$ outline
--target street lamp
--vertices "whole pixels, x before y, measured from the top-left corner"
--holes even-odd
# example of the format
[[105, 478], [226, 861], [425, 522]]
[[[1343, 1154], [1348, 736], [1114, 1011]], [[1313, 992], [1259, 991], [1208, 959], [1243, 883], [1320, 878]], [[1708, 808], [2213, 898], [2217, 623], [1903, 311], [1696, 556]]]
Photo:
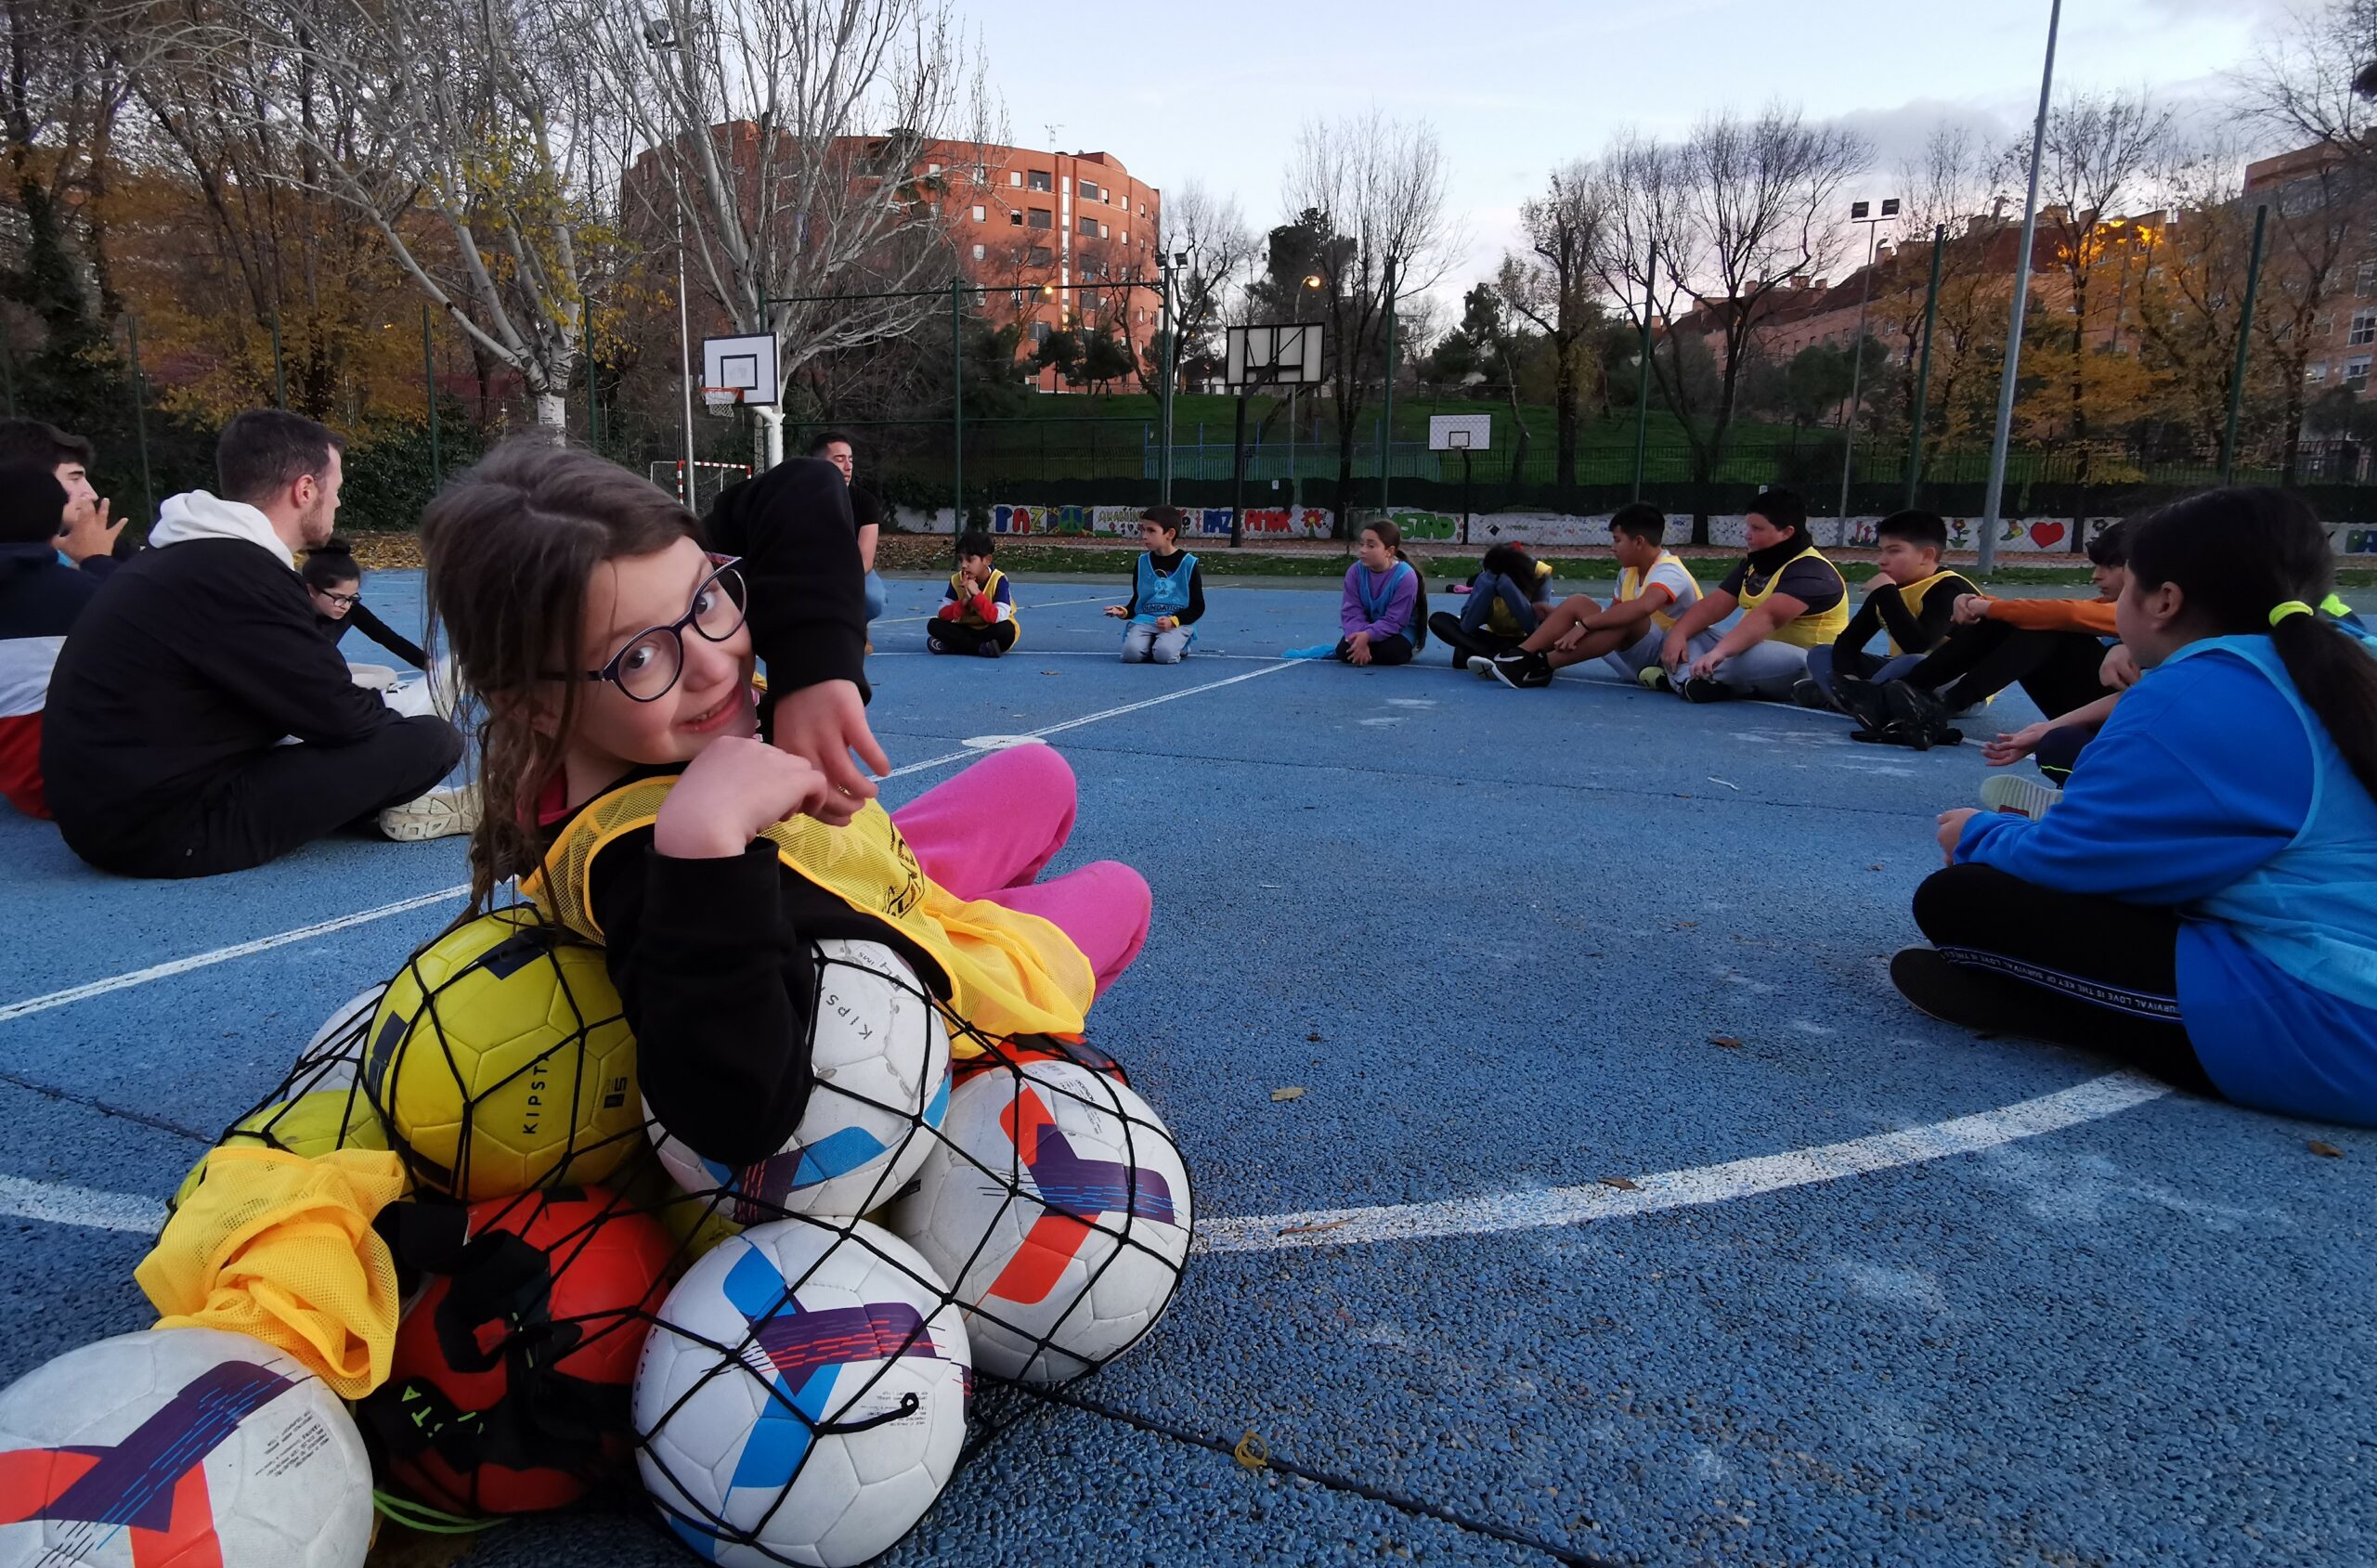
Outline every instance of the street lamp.
[[[681, 334], [681, 386], [684, 459], [681, 498], [687, 510], [697, 510], [695, 426], [693, 412], [693, 381], [690, 366], [690, 330], [685, 276], [685, 227], [682, 192], [677, 191], [677, 289]], [[658, 55], [681, 48], [673, 24], [664, 17], [645, 19], [642, 31], [645, 44]], [[672, 165], [670, 176], [673, 185], [678, 175]]]
[[1838, 514], [1843, 525], [1842, 545], [1847, 545], [1846, 525], [1857, 419], [1862, 395], [1863, 355], [1879, 225], [1896, 220], [1901, 205], [1898, 198], [1882, 199], [1877, 214], [1871, 212], [1868, 201], [1853, 202], [1850, 221], [1868, 227], [1868, 258], [1864, 269], [1857, 327], [1852, 342], [1852, 384], [1847, 411], [1844, 448]]

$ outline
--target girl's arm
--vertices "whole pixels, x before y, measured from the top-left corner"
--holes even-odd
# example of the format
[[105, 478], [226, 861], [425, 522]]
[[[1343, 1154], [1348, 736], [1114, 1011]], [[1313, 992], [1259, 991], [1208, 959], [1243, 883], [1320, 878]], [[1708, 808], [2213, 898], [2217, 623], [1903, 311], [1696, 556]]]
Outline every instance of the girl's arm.
[[2228, 887], [2285, 848], [2301, 830], [2311, 797], [2312, 753], [2299, 719], [2263, 677], [2240, 662], [2211, 654], [2156, 675], [2124, 695], [2057, 806], [2039, 821], [1983, 812], [1968, 821], [1954, 851], [1956, 861], [1987, 864], [2052, 889], [2106, 895], [2152, 905], [2177, 905]]
[[1365, 569], [1357, 564], [1349, 569], [1344, 583], [1341, 604], [1341, 633], [1348, 639], [1368, 632], [1370, 624], [1364, 613], [1356, 574], [1361, 573]]
[[345, 621], [351, 623], [372, 641], [417, 668], [427, 669], [427, 655], [420, 646], [398, 634], [360, 602], [350, 606]]
[[848, 485], [838, 471], [821, 460], [797, 459], [721, 492], [707, 522], [713, 548], [743, 557], [742, 572], [749, 586], [748, 621], [755, 651], [767, 667], [772, 699], [828, 680], [863, 681], [864, 641], [864, 577]]

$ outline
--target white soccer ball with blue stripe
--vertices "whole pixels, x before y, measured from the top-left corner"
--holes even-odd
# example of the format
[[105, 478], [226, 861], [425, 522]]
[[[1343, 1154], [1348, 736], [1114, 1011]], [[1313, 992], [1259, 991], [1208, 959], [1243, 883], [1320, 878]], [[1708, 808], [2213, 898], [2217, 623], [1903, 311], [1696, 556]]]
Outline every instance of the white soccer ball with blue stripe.
[[703, 1560], [734, 1568], [791, 1563], [837, 1568], [865, 1562], [912, 1530], [949, 1482], [963, 1445], [971, 1363], [968, 1337], [944, 1287], [913, 1249], [871, 1223], [768, 1222], [721, 1242], [695, 1263], [667, 1299], [644, 1341], [631, 1399], [640, 1475], [667, 1524]]
[[890, 948], [877, 942], [829, 940], [818, 942], [817, 991], [812, 1005], [811, 1095], [802, 1120], [781, 1151], [754, 1165], [736, 1168], [708, 1159], [658, 1125], [644, 1108], [660, 1160], [678, 1186], [690, 1194], [727, 1193], [719, 1212], [745, 1225], [793, 1214], [851, 1218], [883, 1206], [911, 1178], [934, 1140], [921, 1132], [939, 1129], [947, 1114], [951, 1092], [951, 1047], [940, 1013], [911, 966]]

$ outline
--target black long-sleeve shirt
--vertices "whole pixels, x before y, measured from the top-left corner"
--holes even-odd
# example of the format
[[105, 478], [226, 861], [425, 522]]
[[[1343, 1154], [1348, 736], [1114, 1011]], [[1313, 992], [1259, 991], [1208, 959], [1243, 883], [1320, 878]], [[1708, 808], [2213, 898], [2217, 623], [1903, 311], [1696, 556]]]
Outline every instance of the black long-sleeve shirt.
[[705, 524], [713, 548], [739, 556], [749, 592], [748, 620], [756, 654], [765, 663], [772, 697], [833, 679], [850, 680], [863, 689], [866, 628], [864, 581], [848, 485], [838, 469], [820, 459], [793, 459], [721, 492]]
[[[1206, 611], [1201, 583], [1201, 564], [1190, 569], [1188, 606], [1176, 616], [1182, 626], [1194, 625]], [[1176, 549], [1169, 553], [1150, 553], [1154, 569], [1160, 576], [1168, 577], [1176, 570], [1187, 552]], [[1133, 592], [1125, 609], [1126, 615], [1136, 615], [1137, 607], [1137, 580], [1135, 572]]]
[[1907, 609], [1896, 583], [1879, 579], [1835, 642], [1837, 651], [1862, 652], [1877, 632], [1885, 630], [1903, 653], [1923, 654], [1938, 647], [1948, 636], [1954, 605], [1958, 596], [1978, 591], [1967, 579], [1953, 572], [1934, 582], [1925, 594], [1919, 614]]
[[638, 1041], [640, 1084], [661, 1125], [709, 1160], [739, 1167], [779, 1152], [797, 1128], [811, 1094], [811, 1004], [817, 991], [812, 942], [831, 938], [881, 942], [898, 952], [929, 988], [945, 985], [932, 961], [893, 928], [784, 867], [772, 843], [757, 840], [738, 857], [677, 860], [656, 853], [649, 827], [621, 836], [602, 849], [590, 870], [589, 901], [604, 937], [606, 964]]
[[342, 618], [317, 615], [318, 628], [336, 645], [349, 629], [358, 630], [370, 640], [416, 668], [427, 669], [427, 657], [422, 648], [401, 635], [358, 601], [349, 606], [347, 615]]

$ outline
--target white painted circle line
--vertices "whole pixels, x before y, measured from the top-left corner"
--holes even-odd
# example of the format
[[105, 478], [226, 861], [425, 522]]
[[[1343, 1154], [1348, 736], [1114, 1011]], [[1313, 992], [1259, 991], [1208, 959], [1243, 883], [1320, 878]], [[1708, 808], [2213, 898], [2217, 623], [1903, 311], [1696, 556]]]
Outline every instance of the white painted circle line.
[[[1216, 1219], [1200, 1224], [1195, 1249], [1201, 1252], [1262, 1251], [1498, 1234], [1565, 1226], [1677, 1208], [1703, 1206], [1966, 1154], [2101, 1120], [2172, 1094], [2167, 1084], [2125, 1070], [1994, 1110], [1844, 1142], [1636, 1178], [1633, 1191], [1600, 1183], [1413, 1204]], [[0, 1175], [0, 1214], [100, 1229], [153, 1232], [162, 1220], [163, 1206], [150, 1199]]]
[[1710, 1204], [1964, 1154], [2096, 1121], [2171, 1094], [2168, 1084], [2123, 1070], [2061, 1091], [1975, 1115], [1825, 1146], [1638, 1177], [1633, 1191], [1596, 1183], [1419, 1203], [1219, 1219], [1200, 1225], [1195, 1240], [1199, 1251], [1253, 1251], [1482, 1235], [1565, 1226], [1657, 1211]]
[[1031, 745], [1046, 745], [1046, 742], [1041, 736], [1031, 734], [989, 734], [965, 738], [960, 744], [970, 749], [981, 751], [994, 751]]

